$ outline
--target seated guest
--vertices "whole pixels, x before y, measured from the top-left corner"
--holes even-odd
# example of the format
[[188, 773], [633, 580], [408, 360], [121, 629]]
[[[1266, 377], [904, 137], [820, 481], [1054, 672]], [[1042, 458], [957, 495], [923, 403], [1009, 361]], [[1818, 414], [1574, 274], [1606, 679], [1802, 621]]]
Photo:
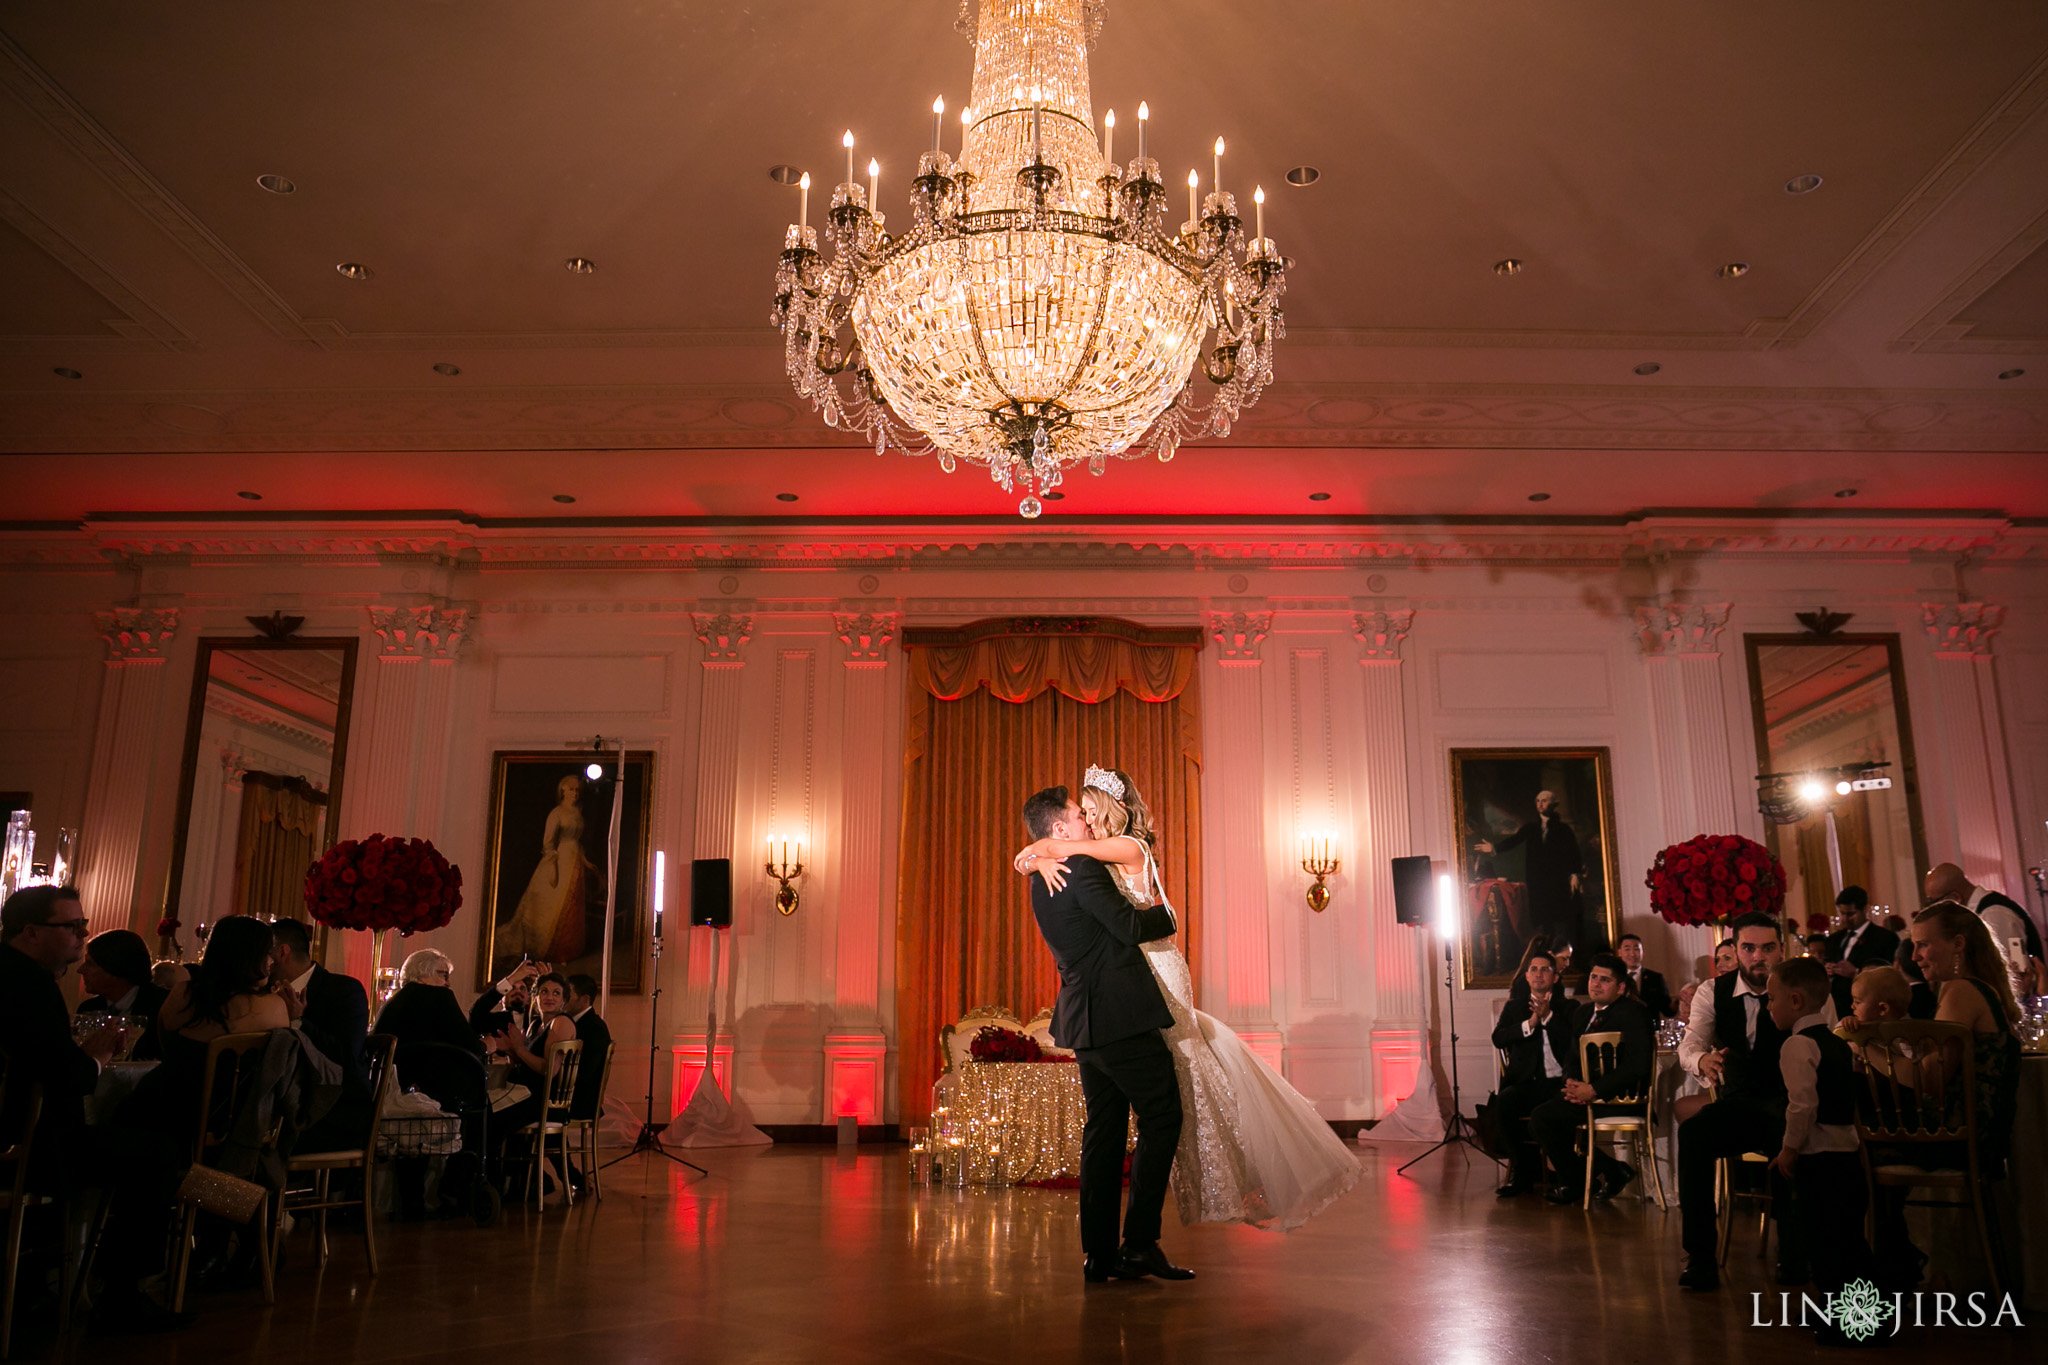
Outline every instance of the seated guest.
[[1867, 1026], [1906, 1019], [1910, 1014], [1911, 984], [1898, 969], [1887, 964], [1867, 967], [1857, 974], [1851, 987], [1851, 1013], [1843, 1021], [1844, 1029], [1854, 1025]]
[[[394, 1061], [402, 1085], [426, 1094], [447, 1111], [464, 1116], [463, 1150], [449, 1158], [440, 1188], [454, 1196], [470, 1189], [486, 1103], [484, 1069], [431, 1044], [455, 1048], [482, 1061], [484, 1045], [466, 1018], [449, 984], [454, 969], [450, 958], [434, 949], [422, 949], [406, 957], [400, 971], [401, 985], [377, 1016], [375, 1031], [397, 1039]], [[439, 1209], [428, 1210], [425, 1198], [426, 1157], [398, 1157], [396, 1190], [403, 1216], [453, 1216], [465, 1210], [461, 1198], [444, 1199]]]
[[281, 919], [273, 922], [274, 989], [307, 1041], [343, 1071], [342, 1094], [331, 1110], [298, 1138], [294, 1151], [310, 1153], [352, 1149], [363, 1146], [370, 1118], [371, 1098], [363, 1054], [368, 1025], [368, 1002], [364, 986], [353, 977], [334, 973], [311, 960], [308, 928], [301, 920]]
[[142, 1036], [130, 1055], [136, 1060], [158, 1060], [161, 1054], [156, 1034], [156, 1016], [169, 992], [151, 981], [153, 963], [143, 938], [132, 931], [116, 929], [103, 932], [87, 941], [79, 970], [82, 987], [91, 994], [81, 1000], [76, 1011], [80, 1016], [98, 1013], [127, 1016], [141, 1020]]
[[1541, 1153], [1520, 1140], [1518, 1128], [1538, 1106], [1561, 1093], [1575, 1063], [1573, 1052], [1578, 1007], [1566, 996], [1558, 982], [1554, 959], [1547, 950], [1528, 954], [1523, 978], [1528, 990], [1518, 998], [1511, 995], [1492, 1034], [1493, 1045], [1507, 1056], [1501, 1087], [1491, 1107], [1503, 1142], [1510, 1148], [1510, 1180], [1496, 1191], [1499, 1198], [1509, 1198], [1529, 1192], [1540, 1173]]
[[1624, 933], [1618, 942], [1616, 953], [1627, 966], [1634, 996], [1650, 1015], [1653, 1021], [1670, 1017], [1677, 1011], [1663, 974], [1644, 966], [1644, 944], [1635, 933]]
[[2013, 995], [2003, 960], [1983, 919], [1956, 902], [1944, 900], [1917, 913], [1911, 931], [1915, 956], [1928, 980], [1939, 989], [1936, 1021], [1967, 1024], [1974, 1039], [1978, 1159], [1987, 1179], [2000, 1178], [2009, 1152], [2016, 1112], [2021, 1046], [2015, 1029], [2023, 1015]]
[[2007, 970], [2009, 992], [2017, 998], [2042, 991], [2043, 958], [2047, 958], [2037, 926], [2026, 909], [2007, 896], [1973, 884], [1956, 864], [1943, 862], [1929, 871], [1923, 883], [1924, 897], [1929, 904], [1952, 900], [1980, 918], [1987, 928], [1988, 938]]
[[1897, 935], [1870, 922], [1868, 912], [1869, 894], [1861, 887], [1852, 885], [1844, 888], [1836, 900], [1838, 915], [1845, 925], [1829, 938], [1825, 960], [1831, 981], [1831, 996], [1837, 1017], [1847, 1017], [1852, 1007], [1851, 985], [1858, 973], [1867, 968], [1891, 964], [1900, 945]]
[[[1856, 1126], [1856, 1083], [1849, 1046], [1829, 1029], [1820, 1009], [1830, 998], [1830, 973], [1817, 961], [1802, 959], [1780, 963], [1768, 980], [1768, 1008], [1774, 1025], [1786, 1035], [1779, 1053], [1780, 1076], [1787, 1096], [1783, 1138], [1771, 1165], [1790, 1195], [1789, 1217], [1780, 1217], [1781, 1236], [1790, 1233], [1798, 1246], [1791, 1259], [1811, 1264], [1817, 1288], [1832, 1298], [1851, 1280], [1871, 1277], [1875, 1263], [1862, 1231], [1867, 1197]], [[1850, 1344], [1838, 1326], [1820, 1329], [1824, 1341]]]
[[567, 1016], [567, 982], [561, 975], [551, 972], [538, 977], [532, 987], [533, 1020], [526, 1033], [508, 1028], [488, 1040], [513, 1059], [509, 1080], [530, 1090], [527, 1098], [494, 1114], [491, 1123], [499, 1150], [525, 1126], [540, 1120], [544, 1109], [548, 1049], [552, 1043], [574, 1041], [577, 1032]]
[[469, 1013], [470, 1024], [479, 1034], [487, 1037], [505, 1031], [508, 1027], [524, 1034], [527, 1027], [532, 983], [545, 972], [551, 970], [546, 963], [522, 962], [475, 1001]]
[[1733, 939], [1725, 939], [1716, 944], [1711, 960], [1710, 974], [1700, 982], [1690, 983], [1680, 992], [1677, 1011], [1679, 1017], [1690, 1020], [1693, 1001], [1700, 989], [1710, 987], [1711, 982], [1735, 969], [1736, 960], [1735, 943]]
[[[1602, 1102], [1618, 1094], [1645, 1094], [1652, 1076], [1656, 1043], [1650, 1017], [1641, 1005], [1627, 996], [1628, 969], [1620, 956], [1598, 952], [1590, 958], [1587, 974], [1588, 1006], [1579, 1009], [1571, 1035], [1569, 1078], [1563, 1084], [1562, 1093], [1541, 1103], [1530, 1116], [1529, 1125], [1556, 1175], [1546, 1200], [1554, 1204], [1580, 1202], [1583, 1192], [1580, 1176], [1583, 1166], [1574, 1159], [1574, 1135], [1584, 1128], [1588, 1105], [1598, 1115], [1642, 1112], [1640, 1103], [1624, 1108]], [[1580, 1039], [1591, 1033], [1621, 1033], [1612, 1068], [1590, 1083], [1581, 1072]], [[1626, 1186], [1636, 1173], [1634, 1167], [1596, 1149], [1593, 1197], [1605, 1202]]]
[[[1696, 994], [1685, 1037], [1679, 1047], [1680, 1064], [1704, 1085], [1717, 1087], [1717, 1097], [1684, 1120], [1677, 1129], [1682, 1241], [1688, 1264], [1679, 1281], [1685, 1289], [1708, 1291], [1718, 1288], [1715, 1174], [1717, 1160], [1749, 1152], [1770, 1155], [1782, 1147], [1786, 1099], [1778, 1057], [1785, 1035], [1766, 1009], [1767, 980], [1783, 957], [1778, 922], [1757, 911], [1735, 919], [1736, 968]], [[1805, 1268], [1785, 1258], [1785, 1240], [1780, 1235], [1779, 1283], [1805, 1284]], [[1831, 999], [1822, 1010], [1827, 1024], [1834, 1024]], [[1782, 1211], [1783, 1200], [1772, 1200], [1773, 1216]]]
[[163, 1063], [145, 1076], [121, 1108], [120, 1122], [126, 1126], [167, 1132], [189, 1144], [195, 1130], [203, 1085], [207, 1044], [225, 1034], [289, 1029], [292, 1019], [287, 1004], [269, 988], [273, 966], [271, 925], [251, 917], [237, 915], [221, 918], [213, 928], [200, 963], [187, 979], [175, 983], [158, 1014]]
[[584, 1118], [597, 1116], [603, 1100], [600, 1090], [604, 1080], [604, 1065], [613, 1043], [608, 1025], [595, 1010], [600, 987], [595, 979], [584, 973], [566, 977], [567, 996], [566, 1011], [578, 1039], [584, 1042], [572, 1117]]
[[72, 1186], [99, 1186], [109, 1191], [108, 1221], [96, 1262], [107, 1288], [95, 1301], [93, 1330], [107, 1334], [156, 1330], [189, 1322], [189, 1315], [171, 1314], [147, 1296], [138, 1283], [162, 1270], [171, 1201], [181, 1164], [173, 1147], [158, 1136], [85, 1125], [83, 1100], [96, 1088], [100, 1068], [125, 1045], [125, 1029], [108, 1025], [75, 1042], [58, 978], [84, 955], [87, 921], [74, 888], [44, 885], [16, 891], [0, 907], [0, 1039], [9, 1059], [5, 1107], [0, 1109], [0, 1143], [16, 1143], [26, 1124], [31, 1084], [43, 1086], [43, 1105], [27, 1174], [31, 1190], [56, 1197]]

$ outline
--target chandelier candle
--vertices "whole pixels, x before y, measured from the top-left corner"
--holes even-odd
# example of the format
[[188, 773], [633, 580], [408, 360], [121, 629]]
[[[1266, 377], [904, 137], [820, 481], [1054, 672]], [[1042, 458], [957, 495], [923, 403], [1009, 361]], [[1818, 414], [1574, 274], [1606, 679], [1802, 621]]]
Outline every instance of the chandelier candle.
[[963, 12], [973, 48], [973, 74], [957, 161], [942, 150], [944, 98], [935, 99], [933, 149], [919, 157], [905, 222], [883, 231], [875, 162], [863, 205], [848, 130], [849, 184], [828, 210], [829, 256], [803, 222], [783, 248], [771, 319], [784, 335], [786, 374], [832, 428], [859, 433], [881, 455], [892, 445], [954, 472], [962, 461], [981, 466], [1027, 518], [1043, 512], [1042, 496], [1081, 467], [1102, 475], [1111, 459], [1172, 458], [1184, 441], [1224, 435], [1272, 381], [1275, 346], [1284, 333], [1285, 257], [1242, 230], [1232, 198], [1213, 186], [1205, 221], [1196, 173], [1187, 230], [1170, 228], [1171, 194], [1149, 152], [1149, 105], [1139, 104], [1139, 157], [1124, 168], [1114, 163], [1113, 116], [1096, 129], [1087, 58], [1106, 0], [980, 0]]
[[1262, 187], [1255, 187], [1254, 200], [1256, 208], [1256, 238], [1263, 243], [1265, 233], [1263, 217], [1265, 198]]
[[1116, 120], [1114, 109], [1105, 112], [1103, 123], [1104, 130], [1103, 139], [1103, 160], [1113, 167], [1115, 163], [1113, 148]]
[[842, 144], [846, 152], [847, 164], [846, 184], [851, 185], [855, 184], [854, 137], [849, 128], [843, 135]]
[[868, 164], [869, 181], [869, 210], [879, 215], [879, 198], [878, 187], [879, 167], [878, 160], [871, 158]]
[[800, 190], [800, 229], [807, 229], [808, 223], [808, 193], [811, 182], [810, 174], [806, 171], [800, 178], [799, 184]]
[[1212, 191], [1221, 194], [1220, 160], [1225, 150], [1224, 138], [1218, 137], [1214, 145], [1214, 156], [1212, 182]]
[[1197, 171], [1190, 169], [1187, 180], [1189, 205], [1189, 230], [1191, 234], [1199, 228], [1200, 218], [1198, 207], [1198, 191], [1199, 179]]

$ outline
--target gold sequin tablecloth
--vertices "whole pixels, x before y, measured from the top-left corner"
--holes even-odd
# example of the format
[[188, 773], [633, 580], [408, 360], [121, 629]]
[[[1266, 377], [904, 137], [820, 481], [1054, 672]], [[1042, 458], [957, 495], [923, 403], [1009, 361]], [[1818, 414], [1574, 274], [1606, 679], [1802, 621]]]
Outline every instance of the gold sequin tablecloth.
[[1075, 1063], [967, 1063], [957, 1067], [938, 1139], [943, 1150], [956, 1142], [964, 1155], [968, 1181], [982, 1185], [1078, 1178], [1085, 1105], [1078, 1067]]

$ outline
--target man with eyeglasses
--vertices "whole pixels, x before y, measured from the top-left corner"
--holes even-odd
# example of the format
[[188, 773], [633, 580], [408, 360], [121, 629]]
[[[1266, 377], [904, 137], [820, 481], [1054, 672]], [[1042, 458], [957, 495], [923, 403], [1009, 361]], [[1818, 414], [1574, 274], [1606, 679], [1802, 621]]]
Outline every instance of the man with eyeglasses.
[[68, 1184], [106, 1188], [110, 1201], [109, 1222], [97, 1260], [108, 1286], [95, 1309], [94, 1330], [105, 1334], [158, 1330], [190, 1322], [190, 1314], [172, 1314], [147, 1297], [137, 1281], [161, 1270], [178, 1157], [167, 1135], [84, 1124], [84, 1098], [95, 1090], [101, 1069], [127, 1041], [122, 1026], [108, 1024], [76, 1042], [58, 979], [83, 957], [89, 924], [74, 889], [42, 885], [15, 892], [0, 908], [0, 1046], [9, 1058], [5, 1105], [0, 1111], [0, 1142], [14, 1144], [27, 1125], [31, 1086], [41, 1085], [43, 1104], [30, 1155], [29, 1182], [40, 1193], [60, 1193]]

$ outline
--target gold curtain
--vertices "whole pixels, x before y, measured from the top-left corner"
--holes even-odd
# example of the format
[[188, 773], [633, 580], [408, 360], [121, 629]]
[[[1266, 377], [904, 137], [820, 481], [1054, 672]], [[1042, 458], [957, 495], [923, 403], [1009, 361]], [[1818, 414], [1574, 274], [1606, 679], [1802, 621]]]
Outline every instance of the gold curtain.
[[1160, 865], [1170, 901], [1181, 911], [1182, 948], [1195, 963], [1201, 939], [1200, 725], [1196, 682], [1199, 632], [1150, 632], [1172, 643], [1147, 644], [1140, 628], [1128, 627], [1129, 638], [1081, 634], [961, 641], [958, 632], [908, 632], [910, 690], [899, 886], [897, 1003], [902, 1115], [913, 1123], [929, 1113], [930, 1089], [940, 1069], [937, 1031], [972, 1007], [1003, 1004], [1025, 1019], [1052, 1003], [1058, 985], [1056, 968], [1036, 929], [1026, 880], [1011, 870], [1010, 858], [1029, 839], [1020, 811], [1032, 791], [1062, 783], [1075, 790], [1088, 763], [1128, 771], [1155, 814]]
[[[1802, 927], [1817, 917], [1825, 919], [1834, 914], [1836, 893], [1826, 849], [1826, 817], [1815, 815], [1797, 827], [1797, 845], [1806, 911]], [[1859, 885], [1869, 890], [1872, 877], [1871, 833], [1869, 826], [1869, 793], [1855, 793], [1833, 808], [1844, 885]]]
[[309, 867], [320, 854], [328, 797], [300, 780], [257, 771], [244, 773], [232, 913], [268, 918], [306, 919], [304, 885]]

